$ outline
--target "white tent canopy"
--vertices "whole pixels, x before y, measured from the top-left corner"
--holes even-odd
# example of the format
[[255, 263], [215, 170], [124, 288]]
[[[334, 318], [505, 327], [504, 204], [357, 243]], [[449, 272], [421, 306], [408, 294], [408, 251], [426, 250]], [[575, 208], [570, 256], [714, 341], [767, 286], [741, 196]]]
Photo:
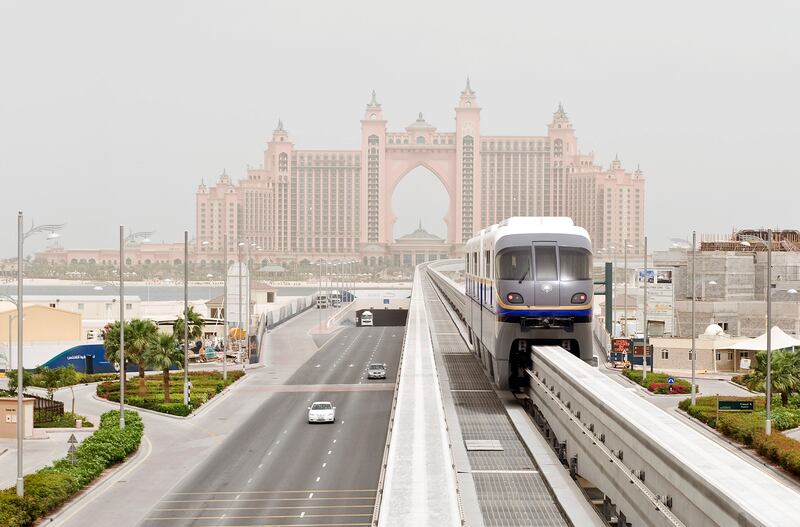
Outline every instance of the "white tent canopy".
[[[778, 350], [795, 347], [800, 347], [800, 340], [797, 339], [787, 334], [776, 325], [771, 328], [771, 347], [773, 351]], [[748, 351], [767, 351], [767, 334], [765, 333], [759, 337], [739, 342], [729, 347], [728, 349]]]

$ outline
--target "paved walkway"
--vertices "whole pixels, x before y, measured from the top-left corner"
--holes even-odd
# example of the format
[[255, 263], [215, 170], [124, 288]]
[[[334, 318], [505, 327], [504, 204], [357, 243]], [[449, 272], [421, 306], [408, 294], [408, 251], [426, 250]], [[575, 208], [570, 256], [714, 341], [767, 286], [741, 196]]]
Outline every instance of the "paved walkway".
[[[55, 461], [66, 456], [69, 445], [67, 441], [73, 431], [68, 430], [64, 431], [48, 431], [46, 437], [41, 439], [26, 439], [23, 443], [23, 474], [27, 475], [51, 464]], [[0, 443], [0, 489], [16, 486], [17, 464], [17, 443], [15, 438], [1, 438]], [[76, 439], [80, 442], [92, 433], [95, 429], [87, 429], [81, 432], [75, 432]]]

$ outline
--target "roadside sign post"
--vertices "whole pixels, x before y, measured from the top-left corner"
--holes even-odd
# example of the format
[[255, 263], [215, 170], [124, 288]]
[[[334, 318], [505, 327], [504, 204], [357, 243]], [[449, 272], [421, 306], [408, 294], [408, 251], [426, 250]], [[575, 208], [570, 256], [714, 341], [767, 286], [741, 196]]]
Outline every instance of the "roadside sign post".
[[669, 391], [671, 394], [673, 390], [673, 386], [675, 382], [675, 381], [674, 377], [670, 376], [669, 378], [668, 376], [667, 382], [669, 386]]

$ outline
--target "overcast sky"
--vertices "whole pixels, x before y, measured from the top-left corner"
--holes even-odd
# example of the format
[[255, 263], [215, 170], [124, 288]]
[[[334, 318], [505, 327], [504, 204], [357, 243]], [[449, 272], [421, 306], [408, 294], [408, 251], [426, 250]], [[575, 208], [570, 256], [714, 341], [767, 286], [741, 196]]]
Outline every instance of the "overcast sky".
[[[441, 130], [452, 130], [455, 104], [468, 74], [482, 107], [482, 133], [541, 135], [560, 100], [577, 130], [580, 147], [606, 166], [617, 153], [628, 169], [640, 164], [647, 178], [647, 230], [653, 247], [664, 247], [672, 236], [687, 236], [694, 227], [700, 232], [728, 232], [732, 227], [799, 227], [800, 176], [796, 157], [800, 116], [800, 10], [797, 2], [598, 1], [572, 2], [321, 1], [317, 2], [86, 1], [6, 1], [0, 4], [0, 190], [0, 255], [14, 255], [17, 209], [38, 222], [67, 222], [62, 244], [74, 247], [113, 247], [120, 222], [138, 230], [157, 230], [156, 240], [179, 241], [184, 229], [194, 230], [195, 188], [202, 178], [211, 183], [224, 168], [235, 178], [244, 177], [246, 164], [257, 164], [279, 116], [299, 148], [358, 148], [361, 115], [373, 87], [393, 130], [413, 122], [419, 111]], [[414, 228], [419, 220], [442, 236], [444, 206], [414, 210], [413, 192], [395, 196], [395, 203], [406, 202], [400, 231]], [[432, 177], [423, 178], [416, 195], [443, 195]], [[30, 251], [44, 247], [44, 241], [30, 241]]]

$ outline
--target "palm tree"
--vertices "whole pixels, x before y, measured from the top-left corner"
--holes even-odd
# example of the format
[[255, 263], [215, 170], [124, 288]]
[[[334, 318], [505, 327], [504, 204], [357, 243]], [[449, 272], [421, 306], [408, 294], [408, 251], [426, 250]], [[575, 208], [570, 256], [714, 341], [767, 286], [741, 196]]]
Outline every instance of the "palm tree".
[[[139, 378], [138, 393], [140, 397], [146, 397], [146, 389], [144, 380], [145, 368], [146, 363], [144, 357], [147, 350], [154, 345], [158, 334], [157, 326], [150, 320], [135, 319], [125, 324], [125, 355], [126, 363], [134, 363], [138, 365], [139, 371]], [[110, 363], [119, 362], [119, 335], [120, 325], [118, 321], [106, 326], [104, 330], [105, 337], [104, 341], [106, 358]], [[125, 365], [120, 364], [121, 375], [125, 370]]]
[[[789, 350], [783, 351], [773, 351], [772, 356], [771, 379], [772, 391], [780, 393], [782, 405], [787, 406], [791, 394], [800, 390], [800, 354]], [[745, 384], [752, 390], [765, 392], [767, 355], [765, 351], [757, 352], [756, 359], [757, 363], [753, 371], [745, 377]]]
[[154, 369], [161, 369], [163, 374], [163, 388], [164, 402], [168, 403], [171, 402], [170, 395], [170, 369], [173, 365], [182, 363], [183, 357], [183, 353], [177, 346], [176, 340], [173, 335], [160, 334], [158, 337], [156, 344], [150, 348], [145, 357], [147, 364]]
[[[188, 311], [189, 327], [189, 339], [192, 340], [197, 339], [201, 337], [204, 324], [202, 316], [194, 310], [194, 308], [190, 306]], [[173, 325], [173, 332], [176, 342], [183, 344], [185, 330], [183, 317], [178, 316]]]
[[[130, 336], [126, 333], [126, 353], [131, 353], [131, 362], [135, 362], [138, 366], [138, 395], [143, 398], [146, 397], [145, 373], [146, 369], [146, 355], [150, 349], [156, 345], [158, 337], [158, 328], [152, 320], [135, 319], [130, 322]], [[127, 345], [130, 341], [130, 347]]]

